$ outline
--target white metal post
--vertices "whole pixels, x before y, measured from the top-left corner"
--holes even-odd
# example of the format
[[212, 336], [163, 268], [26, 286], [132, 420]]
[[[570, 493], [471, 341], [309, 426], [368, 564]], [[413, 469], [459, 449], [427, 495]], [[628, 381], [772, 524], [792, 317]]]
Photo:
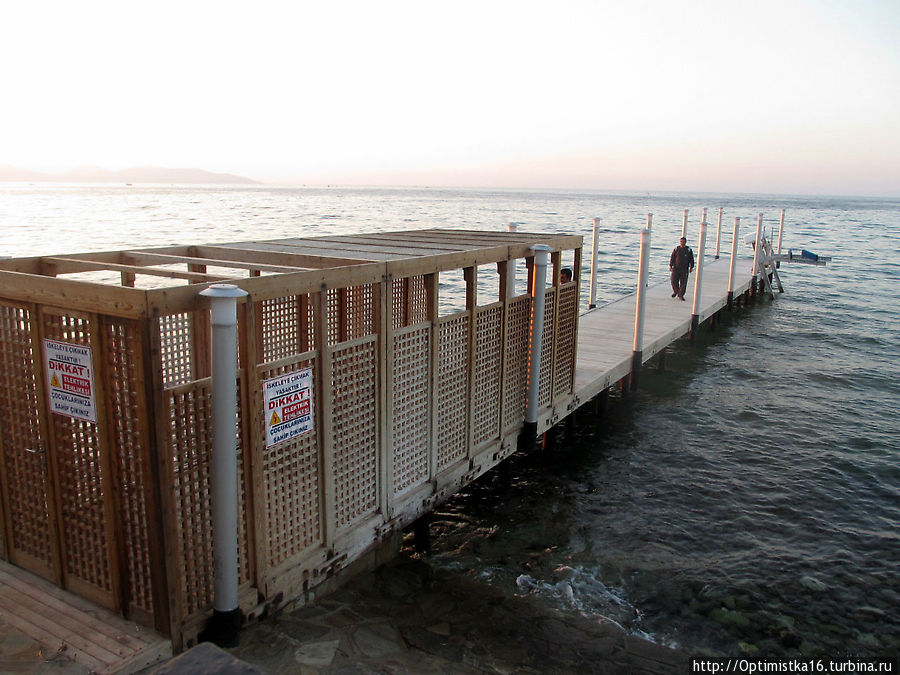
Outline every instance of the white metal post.
[[[506, 297], [511, 299], [515, 294], [515, 286], [516, 260], [508, 260], [506, 267]], [[517, 230], [517, 223], [513, 222], [510, 222], [507, 227], [509, 233], [515, 233]]]
[[707, 230], [707, 224], [704, 218], [700, 225], [698, 252], [695, 263], [695, 285], [693, 297], [690, 336], [692, 340], [699, 325], [699, 316], [701, 297], [702, 277], [705, 241]]
[[210, 299], [210, 317], [212, 328], [212, 425], [211, 494], [214, 562], [214, 614], [206, 630], [207, 638], [220, 646], [237, 646], [241, 615], [238, 600], [237, 449], [236, 445], [237, 397], [236, 387], [237, 373], [237, 300], [248, 293], [232, 284], [214, 284], [199, 293]]
[[688, 215], [688, 209], [684, 209], [683, 214], [682, 232], [681, 235], [682, 238], [686, 238], [687, 227]]
[[648, 213], [648, 227], [641, 229], [640, 250], [640, 257], [638, 275], [635, 316], [631, 380], [631, 390], [637, 389], [642, 360], [642, 351], [644, 327], [646, 289], [649, 263], [651, 232], [650, 225], [651, 217]]
[[598, 262], [598, 258], [599, 226], [600, 218], [594, 217], [593, 222], [592, 256], [590, 282], [589, 299], [589, 309], [596, 308], [596, 289]]
[[751, 283], [751, 295], [755, 296], [759, 292], [758, 285], [759, 281], [758, 274], [758, 267], [759, 255], [761, 247], [762, 231], [763, 213], [758, 214], [756, 234], [754, 244], [754, 252]]
[[719, 259], [720, 255], [720, 245], [722, 225], [723, 207], [719, 207], [718, 211], [717, 226], [717, 233], [715, 253], [715, 259]]
[[731, 251], [731, 257], [729, 269], [729, 275], [727, 299], [727, 305], [730, 310], [733, 305], [735, 269], [736, 262], [740, 217], [735, 217], [734, 221]]
[[532, 438], [536, 433], [540, 383], [541, 359], [545, 306], [545, 293], [547, 270], [551, 247], [541, 244], [530, 247], [534, 254], [534, 263], [533, 286], [531, 290], [532, 298], [531, 336], [527, 403], [525, 419], [526, 427], [530, 428], [533, 433]]
[[777, 245], [776, 253], [781, 255], [782, 247], [782, 238], [784, 227], [785, 209], [781, 209], [779, 224], [779, 231]]

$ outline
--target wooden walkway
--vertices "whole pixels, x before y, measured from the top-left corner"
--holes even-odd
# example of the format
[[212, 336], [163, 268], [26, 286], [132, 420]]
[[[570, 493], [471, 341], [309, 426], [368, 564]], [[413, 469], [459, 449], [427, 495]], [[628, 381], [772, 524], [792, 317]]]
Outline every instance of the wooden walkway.
[[[618, 300], [584, 313], [579, 319], [574, 392], [577, 399], [586, 402], [631, 373], [632, 363], [636, 294], [633, 293]], [[684, 301], [671, 297], [671, 286], [668, 279], [647, 288], [642, 356], [644, 363], [672, 342], [690, 333], [695, 276], [689, 276], [688, 288]], [[698, 313], [700, 324], [726, 306], [730, 258], [704, 260], [700, 307]], [[739, 259], [735, 273], [735, 299], [750, 288], [749, 260]]]
[[68, 592], [22, 569], [0, 561], [0, 627], [4, 624], [27, 636], [40, 645], [39, 649], [16, 650], [16, 654], [5, 653], [6, 640], [0, 642], [0, 672], [37, 672], [42, 662], [52, 662], [57, 666], [66, 661], [83, 666], [90, 673], [124, 675], [138, 671], [172, 656], [172, 644], [170, 640]]

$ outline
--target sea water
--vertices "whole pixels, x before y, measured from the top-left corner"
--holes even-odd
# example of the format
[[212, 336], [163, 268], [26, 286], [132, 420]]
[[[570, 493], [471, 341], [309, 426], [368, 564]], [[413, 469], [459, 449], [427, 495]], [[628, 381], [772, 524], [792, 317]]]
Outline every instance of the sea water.
[[614, 621], [629, 631], [694, 654], [806, 656], [889, 655], [900, 651], [900, 344], [900, 200], [767, 195], [451, 189], [321, 188], [0, 184], [0, 255], [25, 256], [158, 246], [441, 227], [504, 230], [513, 222], [522, 230], [584, 234], [586, 264], [589, 259], [592, 217], [600, 217], [598, 305], [635, 290], [640, 229], [653, 212], [650, 283], [666, 281], [669, 255], [681, 232], [683, 210], [688, 209], [688, 241], [696, 253], [701, 208], [708, 207], [707, 253], [715, 252], [718, 207], [724, 208], [720, 250], [729, 254], [734, 217], [741, 217], [738, 273], [749, 274], [750, 252], [742, 241], [762, 213], [766, 229], [777, 237], [780, 209], [786, 209], [782, 249], [805, 249], [834, 259], [824, 267], [784, 263], [780, 271], [786, 292], [733, 314], [714, 332], [702, 331], [695, 343], [678, 342], [668, 350], [664, 368], [646, 367], [638, 393], [613, 399], [601, 424], [583, 423], [554, 452], [513, 457], [510, 486], [489, 475], [446, 504], [436, 514], [432, 564], [467, 570], [509, 593], [534, 595], [556, 609]]

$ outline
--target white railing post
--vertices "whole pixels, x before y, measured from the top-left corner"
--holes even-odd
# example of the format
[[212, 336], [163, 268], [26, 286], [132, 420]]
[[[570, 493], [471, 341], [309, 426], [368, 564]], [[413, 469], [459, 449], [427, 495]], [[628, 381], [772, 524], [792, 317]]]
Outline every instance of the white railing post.
[[214, 284], [199, 293], [210, 299], [210, 317], [212, 328], [212, 426], [211, 491], [214, 567], [214, 613], [204, 633], [206, 639], [222, 647], [237, 647], [242, 618], [238, 600], [238, 506], [236, 426], [237, 420], [237, 299], [247, 295], [245, 291], [232, 284]]
[[733, 308], [734, 286], [735, 270], [737, 251], [740, 217], [735, 217], [734, 222], [732, 243], [731, 250], [731, 257], [729, 269], [729, 275], [727, 299], [727, 305], [729, 310]]
[[[508, 260], [506, 266], [506, 298], [512, 298], [515, 294], [515, 286], [516, 260]], [[508, 232], [513, 233], [517, 232], [517, 223], [511, 222], [507, 225]]]
[[779, 224], [779, 229], [777, 245], [776, 254], [781, 254], [782, 248], [782, 238], [784, 227], [785, 209], [781, 209]]
[[695, 284], [693, 297], [690, 333], [690, 339], [693, 339], [699, 326], [699, 316], [701, 297], [702, 279], [704, 252], [707, 229], [707, 224], [705, 218], [700, 224], [698, 252], [695, 263]]
[[756, 296], [759, 291], [758, 284], [759, 283], [758, 270], [759, 253], [761, 248], [762, 231], [763, 213], [758, 213], [757, 226], [754, 244], [754, 251], [751, 284], [751, 296]]
[[527, 438], [533, 443], [537, 433], [542, 348], [544, 336], [543, 332], [544, 324], [546, 279], [551, 247], [541, 244], [536, 244], [530, 248], [534, 253], [534, 262], [533, 285], [531, 289], [532, 305], [529, 372], [526, 411], [523, 429], [523, 434], [527, 434]]
[[589, 309], [594, 309], [596, 306], [596, 281], [598, 265], [598, 258], [599, 226], [600, 218], [594, 217], [593, 222], [592, 253], [589, 298]]
[[688, 215], [688, 209], [684, 209], [683, 213], [683, 217], [681, 237], [686, 238], [687, 227]]
[[645, 309], [645, 301], [649, 263], [651, 232], [651, 224], [652, 214], [648, 214], [647, 221], [647, 227], [641, 230], [640, 249], [636, 302], [632, 363], [630, 386], [632, 390], [637, 389], [641, 367], [643, 362], [642, 355]]
[[715, 259], [719, 259], [720, 255], [720, 245], [722, 225], [723, 207], [719, 207], [718, 211], [717, 226], [717, 233], [715, 253]]

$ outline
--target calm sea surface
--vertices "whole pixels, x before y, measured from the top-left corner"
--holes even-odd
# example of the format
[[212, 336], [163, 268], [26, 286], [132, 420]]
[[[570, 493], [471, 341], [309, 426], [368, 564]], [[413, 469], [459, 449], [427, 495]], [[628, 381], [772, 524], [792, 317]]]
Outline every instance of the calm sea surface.
[[[555, 452], [512, 459], [512, 486], [505, 490], [490, 475], [442, 507], [436, 518], [433, 564], [471, 571], [509, 593], [534, 594], [553, 607], [608, 618], [637, 633], [698, 655], [897, 655], [900, 645], [900, 200], [794, 196], [411, 189], [36, 185], [0, 184], [0, 255], [29, 256], [138, 247], [438, 227], [504, 230], [513, 221], [523, 230], [583, 233], [589, 253], [592, 216], [601, 218], [599, 303], [634, 291], [640, 226], [654, 213], [651, 284], [666, 278], [668, 254], [680, 234], [683, 209], [689, 209], [689, 238], [696, 251], [700, 210], [709, 207], [709, 247], [715, 247], [716, 209], [725, 207], [721, 251], [729, 252], [733, 217], [740, 216], [742, 235], [754, 229], [757, 212], [776, 233], [780, 208], [787, 209], [783, 248], [806, 249], [834, 257], [827, 267], [782, 265], [785, 294], [742, 311], [718, 331], [672, 347], [665, 371], [645, 370], [638, 394], [613, 401], [601, 427], [583, 426]], [[749, 251], [742, 244], [740, 254], [749, 272]]]

